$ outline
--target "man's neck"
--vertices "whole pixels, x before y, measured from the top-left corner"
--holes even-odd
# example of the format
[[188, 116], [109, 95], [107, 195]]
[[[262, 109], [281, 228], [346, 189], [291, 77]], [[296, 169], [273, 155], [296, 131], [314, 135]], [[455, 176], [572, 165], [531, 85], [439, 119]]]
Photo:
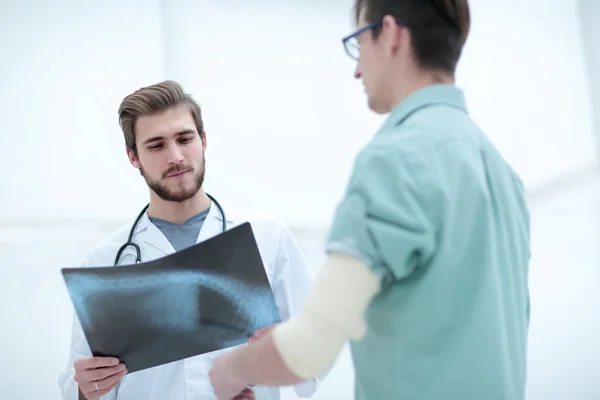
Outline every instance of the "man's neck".
[[147, 213], [150, 217], [157, 218], [177, 224], [181, 224], [202, 211], [210, 207], [211, 201], [202, 188], [201, 188], [195, 196], [183, 202], [174, 202], [162, 200], [155, 193], [151, 192], [151, 198], [149, 207]]
[[393, 98], [391, 104], [390, 111], [400, 104], [402, 101], [412, 94], [425, 87], [437, 84], [454, 84], [455, 82], [454, 78], [448, 74], [435, 72], [424, 72], [416, 74], [410, 80], [403, 79], [403, 84], [396, 85], [396, 89], [393, 93]]

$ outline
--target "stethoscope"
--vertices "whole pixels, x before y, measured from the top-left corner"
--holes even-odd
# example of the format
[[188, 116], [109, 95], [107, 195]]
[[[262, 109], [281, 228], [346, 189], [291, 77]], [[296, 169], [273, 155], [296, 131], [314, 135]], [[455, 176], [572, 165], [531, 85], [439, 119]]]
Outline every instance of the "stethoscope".
[[[124, 250], [129, 246], [133, 246], [136, 251], [136, 263], [141, 263], [141, 250], [138, 244], [134, 243], [132, 240], [135, 229], [139, 221], [148, 209], [149, 205], [148, 203], [139, 214], [137, 217], [130, 230], [127, 242], [122, 245], [118, 251], [113, 265], [117, 266], [119, 262], [121, 256]], [[222, 217], [222, 232], [226, 232], [227, 226], [226, 217], [223, 209], [216, 199], [210, 195], [211, 194], [206, 193], [210, 199], [218, 208]]]

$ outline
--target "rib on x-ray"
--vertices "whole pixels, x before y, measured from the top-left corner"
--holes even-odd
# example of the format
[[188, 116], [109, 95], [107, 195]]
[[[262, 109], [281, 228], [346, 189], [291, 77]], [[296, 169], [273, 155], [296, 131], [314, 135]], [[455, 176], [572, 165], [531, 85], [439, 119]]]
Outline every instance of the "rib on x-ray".
[[66, 268], [62, 271], [75, 310], [93, 354], [99, 356], [116, 356], [127, 365], [129, 373], [193, 356], [245, 343], [258, 329], [281, 321], [250, 224], [246, 223], [180, 252], [155, 260], [134, 265], [118, 267]]

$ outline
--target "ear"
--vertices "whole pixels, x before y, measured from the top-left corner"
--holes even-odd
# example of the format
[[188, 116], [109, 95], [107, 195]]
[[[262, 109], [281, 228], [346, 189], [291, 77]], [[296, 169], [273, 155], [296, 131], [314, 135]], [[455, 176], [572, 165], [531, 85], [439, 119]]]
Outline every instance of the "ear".
[[202, 140], [203, 144], [203, 150], [206, 151], [207, 143], [207, 138], [206, 131], [204, 131], [204, 136]]
[[126, 151], [130, 162], [135, 168], [140, 169], [140, 165], [139, 161], [137, 157], [133, 151], [129, 149], [127, 149]]
[[382, 21], [382, 34], [386, 36], [386, 39], [390, 45], [388, 47], [393, 55], [401, 49], [405, 47], [406, 39], [411, 39], [408, 35], [408, 29], [398, 24], [398, 23], [394, 17], [390, 15], [386, 15]]

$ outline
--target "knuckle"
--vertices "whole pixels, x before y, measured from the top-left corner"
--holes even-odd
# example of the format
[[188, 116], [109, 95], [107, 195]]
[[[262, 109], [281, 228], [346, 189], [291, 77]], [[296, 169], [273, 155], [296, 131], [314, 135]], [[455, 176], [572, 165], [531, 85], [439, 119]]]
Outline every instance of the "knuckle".
[[116, 374], [120, 372], [121, 372], [121, 367], [119, 366], [115, 366], [110, 368], [110, 373], [111, 375]]
[[73, 366], [75, 370], [79, 370], [84, 369], [85, 362], [86, 361], [82, 359], [78, 359], [74, 361]]
[[102, 384], [103, 388], [107, 388], [119, 382], [120, 378], [120, 376], [118, 375], [114, 375], [105, 379]]
[[94, 379], [95, 381], [99, 381], [105, 378], [106, 378], [107, 374], [106, 375], [107, 371], [99, 369], [94, 371]]
[[92, 370], [90, 371], [89, 372], [89, 379], [90, 381], [94, 381], [98, 380], [99, 375], [99, 371], [97, 370]]
[[113, 390], [116, 385], [117, 384], [112, 384], [102, 389], [98, 392], [101, 396], [103, 396], [109, 393], [109, 392]]

